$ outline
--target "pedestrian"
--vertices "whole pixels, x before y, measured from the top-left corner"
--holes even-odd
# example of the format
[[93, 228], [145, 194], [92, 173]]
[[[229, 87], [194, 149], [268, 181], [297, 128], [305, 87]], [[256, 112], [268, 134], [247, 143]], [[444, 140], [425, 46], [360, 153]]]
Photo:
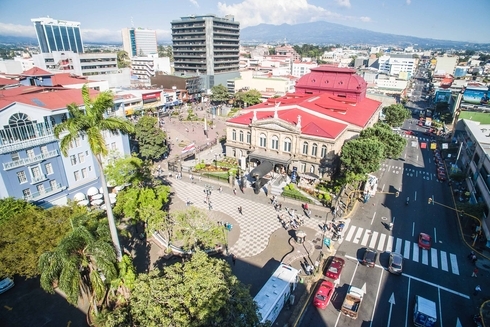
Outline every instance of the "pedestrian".
[[210, 210], [212, 210], [212, 206], [211, 201], [208, 200], [209, 211]]
[[242, 214], [243, 214], [242, 211], [242, 206], [239, 206], [238, 209], [239, 213]]
[[475, 255], [474, 251], [471, 251], [467, 257], [470, 259], [473, 259], [471, 258]]
[[237, 195], [237, 192], [235, 187], [233, 190], [234, 195]]
[[473, 264], [475, 264], [477, 260], [477, 258], [475, 254], [473, 254], [472, 259], [471, 259]]
[[234, 254], [232, 254], [232, 260], [234, 267], [236, 263], [236, 255]]
[[200, 175], [199, 177], [199, 182], [203, 181], [202, 180], [202, 177]]
[[475, 288], [475, 290], [473, 294], [475, 296], [479, 295], [478, 294], [481, 290], [480, 284], [479, 286], [478, 284]]
[[477, 277], [478, 269], [479, 268], [475, 268], [473, 271], [471, 278], [472, 277]]
[[223, 192], [222, 191], [222, 187], [220, 185], [219, 189], [219, 193]]

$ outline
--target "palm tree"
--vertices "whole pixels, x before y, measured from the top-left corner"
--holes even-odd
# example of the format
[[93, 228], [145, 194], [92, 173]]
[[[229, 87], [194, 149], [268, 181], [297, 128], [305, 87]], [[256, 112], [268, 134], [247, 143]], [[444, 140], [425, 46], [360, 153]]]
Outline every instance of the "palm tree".
[[116, 134], [121, 133], [127, 134], [134, 132], [134, 126], [125, 119], [117, 117], [104, 117], [106, 110], [113, 107], [113, 97], [112, 93], [107, 91], [99, 93], [96, 98], [90, 99], [88, 86], [84, 85], [82, 88], [82, 95], [84, 103], [84, 109], [81, 109], [77, 104], [73, 103], [68, 105], [69, 118], [55, 127], [54, 132], [55, 136], [59, 139], [61, 134], [66, 134], [61, 138], [60, 149], [63, 155], [67, 157], [71, 142], [75, 141], [79, 137], [83, 135], [87, 137], [91, 151], [95, 158], [100, 172], [100, 178], [102, 186], [111, 235], [118, 261], [122, 259], [121, 249], [116, 226], [107, 188], [107, 185], [102, 165], [102, 158], [108, 154], [108, 150], [104, 139], [103, 132], [108, 132]]
[[68, 302], [76, 306], [80, 297], [87, 296], [96, 311], [111, 283], [117, 276], [117, 260], [115, 252], [109, 240], [109, 230], [106, 224], [99, 224], [97, 230], [93, 232], [83, 225], [75, 227], [70, 234], [63, 238], [54, 251], [44, 253], [39, 257], [38, 268], [41, 273], [40, 283], [42, 288], [50, 293], [54, 293], [54, 283], [66, 294]]

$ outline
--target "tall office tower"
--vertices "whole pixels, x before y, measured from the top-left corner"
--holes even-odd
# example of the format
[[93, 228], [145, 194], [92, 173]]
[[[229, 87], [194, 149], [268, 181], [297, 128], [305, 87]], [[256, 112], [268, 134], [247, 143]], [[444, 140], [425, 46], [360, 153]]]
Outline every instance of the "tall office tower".
[[72, 51], [76, 53], [84, 53], [83, 44], [80, 29], [80, 23], [70, 21], [58, 20], [47, 17], [37, 18], [31, 19], [35, 28], [41, 53], [50, 53], [54, 51]]
[[175, 20], [171, 22], [175, 74], [180, 75], [203, 74], [211, 76], [224, 73], [231, 76], [230, 73], [239, 71], [239, 50], [240, 26], [239, 22], [234, 21], [234, 17], [230, 15], [225, 16], [225, 18], [219, 18], [214, 15], [205, 15], [201, 16], [195, 16], [183, 17], [179, 20]]
[[128, 52], [129, 57], [134, 57], [138, 56], [143, 57], [154, 54], [158, 53], [157, 46], [157, 40], [156, 31], [147, 29], [137, 28], [122, 28], [123, 47], [124, 51]]

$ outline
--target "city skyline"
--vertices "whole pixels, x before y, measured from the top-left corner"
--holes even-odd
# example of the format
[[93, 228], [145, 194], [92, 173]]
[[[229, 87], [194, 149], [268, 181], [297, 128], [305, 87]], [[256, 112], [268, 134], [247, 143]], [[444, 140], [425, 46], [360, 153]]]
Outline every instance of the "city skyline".
[[[484, 43], [490, 43], [490, 34], [481, 32], [490, 29], [490, 21], [483, 19], [464, 19], [465, 13], [456, 9], [462, 2], [453, 0], [427, 2], [419, 0], [375, 0], [369, 1], [357, 0], [271, 0], [266, 2], [259, 0], [230, 0], [221, 2], [213, 0], [188, 0], [177, 2], [150, 0], [139, 1], [137, 6], [124, 6], [113, 0], [98, 2], [91, 0], [71, 3], [67, 10], [66, 2], [58, 0], [43, 2], [29, 0], [24, 2], [4, 1], [0, 2], [0, 35], [7, 36], [30, 37], [35, 38], [35, 30], [30, 20], [34, 18], [43, 17], [80, 22], [84, 42], [103, 42], [122, 43], [121, 29], [132, 26], [156, 30], [158, 41], [171, 41], [171, 21], [184, 16], [213, 14], [219, 17], [232, 14], [243, 28], [264, 23], [276, 25], [305, 23], [315, 21], [324, 21], [378, 32], [435, 39]], [[490, 2], [482, 2], [478, 0], [466, 0], [464, 6], [470, 16], [472, 9], [485, 12], [490, 8]]]

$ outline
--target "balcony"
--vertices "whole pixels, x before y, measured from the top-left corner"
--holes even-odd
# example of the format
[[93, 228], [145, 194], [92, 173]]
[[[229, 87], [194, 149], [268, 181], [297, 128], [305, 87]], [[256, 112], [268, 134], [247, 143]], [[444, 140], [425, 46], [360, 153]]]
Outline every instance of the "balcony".
[[55, 136], [51, 127], [44, 123], [36, 123], [38, 124], [33, 124], [9, 128], [0, 129], [0, 154], [3, 154], [11, 152], [16, 152], [21, 150], [38, 146], [57, 141]]
[[50, 187], [45, 189], [41, 191], [35, 192], [29, 195], [23, 197], [27, 201], [37, 201], [49, 196], [57, 193], [62, 191], [63, 190], [67, 187], [63, 187], [60, 183], [57, 183], [54, 187]]
[[25, 158], [5, 163], [3, 163], [3, 166], [4, 170], [8, 170], [16, 168], [27, 165], [30, 165], [50, 158], [58, 156], [59, 154], [58, 150], [53, 150], [48, 152], [40, 154], [30, 158]]
[[33, 177], [31, 183], [32, 184], [36, 184], [41, 182], [47, 180], [47, 179], [46, 175], [42, 174], [41, 175]]

